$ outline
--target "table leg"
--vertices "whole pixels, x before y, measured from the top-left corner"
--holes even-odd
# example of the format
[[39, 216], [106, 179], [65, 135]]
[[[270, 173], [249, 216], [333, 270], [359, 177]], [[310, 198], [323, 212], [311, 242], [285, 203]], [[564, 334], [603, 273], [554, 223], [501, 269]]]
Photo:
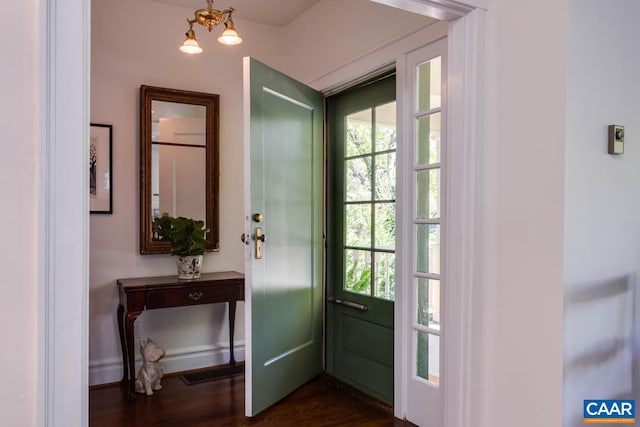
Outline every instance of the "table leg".
[[136, 396], [135, 389], [135, 355], [134, 353], [135, 349], [134, 344], [134, 324], [137, 318], [140, 313], [126, 313], [125, 320], [125, 330], [128, 364], [128, 398], [130, 401], [135, 400]]
[[122, 357], [123, 361], [122, 365], [123, 369], [123, 376], [119, 386], [123, 387], [126, 385], [129, 378], [128, 371], [128, 363], [126, 343], [124, 325], [124, 306], [119, 303], [117, 311], [117, 317], [119, 334], [122, 353]]
[[234, 333], [235, 325], [236, 305], [236, 301], [228, 301], [229, 309], [229, 329], [230, 351], [230, 358], [229, 365], [235, 365], [234, 350]]

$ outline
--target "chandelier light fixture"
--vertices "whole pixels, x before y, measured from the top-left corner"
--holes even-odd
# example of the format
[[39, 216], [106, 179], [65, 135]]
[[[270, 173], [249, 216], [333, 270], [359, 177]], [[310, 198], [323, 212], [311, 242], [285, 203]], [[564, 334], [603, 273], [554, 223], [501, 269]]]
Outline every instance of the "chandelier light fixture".
[[236, 10], [232, 8], [221, 11], [213, 8], [213, 0], [206, 0], [207, 6], [206, 8], [195, 10], [193, 19], [186, 19], [190, 27], [185, 34], [186, 38], [183, 44], [179, 49], [181, 52], [189, 54], [198, 54], [203, 51], [198, 42], [193, 29], [193, 24], [197, 23], [206, 27], [210, 33], [215, 26], [221, 24], [225, 24], [225, 29], [222, 34], [217, 40], [221, 43], [227, 45], [236, 45], [242, 43], [242, 39], [238, 35], [235, 29], [232, 19], [232, 13]]

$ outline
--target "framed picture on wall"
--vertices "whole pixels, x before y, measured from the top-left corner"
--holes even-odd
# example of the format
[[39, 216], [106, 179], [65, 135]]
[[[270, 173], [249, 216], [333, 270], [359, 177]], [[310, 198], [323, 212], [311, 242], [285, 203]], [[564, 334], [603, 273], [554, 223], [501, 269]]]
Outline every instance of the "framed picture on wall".
[[112, 125], [90, 123], [89, 152], [89, 197], [90, 213], [103, 214], [112, 214]]

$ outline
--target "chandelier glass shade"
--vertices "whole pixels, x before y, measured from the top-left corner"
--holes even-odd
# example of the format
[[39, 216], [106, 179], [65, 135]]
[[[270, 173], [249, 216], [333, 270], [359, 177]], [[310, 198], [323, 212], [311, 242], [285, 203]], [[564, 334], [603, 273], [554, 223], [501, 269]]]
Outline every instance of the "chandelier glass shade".
[[179, 50], [184, 53], [189, 54], [197, 54], [202, 53], [203, 49], [200, 47], [198, 42], [195, 37], [195, 33], [190, 26], [190, 28], [186, 34], [186, 38], [182, 46], [180, 46]]

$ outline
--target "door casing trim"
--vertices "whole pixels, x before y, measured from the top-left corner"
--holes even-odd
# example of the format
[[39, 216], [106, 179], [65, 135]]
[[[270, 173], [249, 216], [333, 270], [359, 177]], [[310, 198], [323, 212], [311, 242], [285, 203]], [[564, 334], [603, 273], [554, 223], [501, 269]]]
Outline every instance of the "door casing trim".
[[444, 344], [444, 373], [446, 380], [444, 390], [444, 425], [448, 427], [483, 427], [484, 416], [472, 419], [472, 411], [481, 407], [474, 399], [480, 399], [485, 393], [472, 393], [484, 389], [484, 371], [472, 354], [482, 348], [484, 333], [479, 307], [483, 297], [482, 252], [482, 187], [483, 165], [482, 157], [484, 112], [485, 62], [484, 56], [485, 36], [485, 10], [475, 9], [452, 23], [449, 29], [448, 52], [447, 123], [449, 148], [448, 155], [449, 162], [447, 178], [448, 246], [446, 250], [444, 270], [448, 285], [444, 293], [445, 305], [450, 307], [454, 300], [456, 310], [448, 310], [443, 319], [449, 327]]
[[40, 30], [39, 41], [40, 124], [38, 180], [39, 184], [38, 217], [39, 224], [37, 250], [38, 258], [37, 309], [37, 402], [36, 425], [51, 427], [78, 427], [88, 425], [88, 367], [89, 221], [87, 177], [90, 100], [90, 0], [38, 0]]

